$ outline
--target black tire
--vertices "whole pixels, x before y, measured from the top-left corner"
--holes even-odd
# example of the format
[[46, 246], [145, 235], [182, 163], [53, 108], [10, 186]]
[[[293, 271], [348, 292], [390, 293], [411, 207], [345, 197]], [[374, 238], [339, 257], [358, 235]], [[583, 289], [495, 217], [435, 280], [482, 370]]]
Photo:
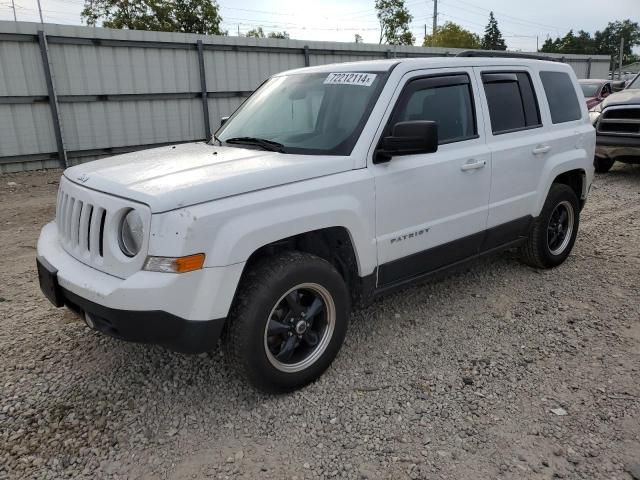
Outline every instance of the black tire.
[[[529, 234], [526, 244], [522, 247], [521, 256], [524, 263], [537, 268], [553, 268], [563, 263], [570, 253], [575, 242], [579, 225], [579, 217], [580, 209], [578, 199], [575, 193], [569, 186], [562, 184], [552, 184], [551, 188], [541, 212], [534, 222]], [[564, 237], [560, 238], [561, 232], [556, 226], [562, 218], [562, 211], [567, 212], [567, 226], [569, 221], [569, 217], [572, 216], [571, 231], [567, 232], [568, 228], [564, 226], [565, 232]]]
[[595, 157], [594, 162], [595, 171], [598, 173], [607, 173], [611, 169], [615, 162], [615, 159], [605, 158]]
[[[330, 365], [336, 356], [343, 342], [347, 329], [350, 308], [349, 293], [343, 278], [330, 263], [314, 255], [292, 251], [265, 258], [244, 274], [231, 310], [225, 338], [226, 355], [233, 367], [253, 385], [259, 389], [271, 393], [281, 393], [295, 390], [317, 379]], [[304, 318], [304, 312], [296, 315], [288, 302], [292, 297], [296, 298], [299, 306], [304, 302], [309, 303], [318, 298], [322, 304], [314, 315], [313, 325], [301, 336], [296, 328], [308, 328], [298, 324]], [[281, 353], [289, 340], [298, 342], [292, 355], [281, 361], [277, 358]], [[280, 327], [285, 324], [294, 326], [292, 330], [286, 332], [278, 330], [278, 334], [268, 335], [272, 324]], [[306, 341], [309, 334], [315, 334], [316, 348]], [[311, 332], [313, 326], [319, 329], [324, 325], [322, 332]], [[301, 368], [297, 371], [282, 371], [283, 368]], [[297, 289], [289, 295], [285, 296], [292, 288]], [[313, 308], [306, 305], [306, 314]], [[329, 327], [333, 317], [333, 328]], [[302, 366], [305, 362], [312, 362], [308, 365]], [[308, 357], [303, 356], [308, 349]]]

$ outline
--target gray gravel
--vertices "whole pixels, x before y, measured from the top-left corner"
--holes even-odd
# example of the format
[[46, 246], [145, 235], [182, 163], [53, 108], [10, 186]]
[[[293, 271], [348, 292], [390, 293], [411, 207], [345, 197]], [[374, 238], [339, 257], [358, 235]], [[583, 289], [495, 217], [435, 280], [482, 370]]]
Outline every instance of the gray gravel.
[[640, 167], [618, 166], [609, 174], [596, 177], [574, 252], [566, 264], [552, 271], [538, 271], [519, 264], [514, 253], [492, 258], [440, 282], [404, 290], [354, 314], [346, 342], [333, 367], [316, 383], [295, 394], [277, 397], [260, 395], [235, 378], [219, 352], [187, 357], [156, 347], [124, 343], [93, 333], [67, 312], [51, 307], [38, 291], [33, 251], [40, 227], [52, 217], [59, 171], [0, 176], [0, 387], [0, 478], [272, 478], [548, 479], [552, 478], [630, 480], [640, 460]]

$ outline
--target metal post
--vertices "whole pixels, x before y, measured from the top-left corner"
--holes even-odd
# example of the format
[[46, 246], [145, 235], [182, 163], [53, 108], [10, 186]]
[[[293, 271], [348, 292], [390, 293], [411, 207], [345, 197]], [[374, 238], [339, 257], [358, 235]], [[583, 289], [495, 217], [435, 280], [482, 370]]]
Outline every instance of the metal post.
[[590, 56], [587, 60], [587, 67], [586, 78], [589, 79], [591, 74], [592, 60], [592, 59]]
[[392, 50], [388, 49], [386, 51], [386, 58], [391, 58], [391, 51]]
[[621, 80], [622, 76], [623, 55], [624, 49], [624, 38], [625, 37], [621, 36], [620, 48], [619, 55], [619, 67], [618, 80]]
[[211, 133], [209, 113], [208, 102], [206, 79], [203, 49], [203, 44], [201, 40], [197, 40], [197, 47], [199, 67], [201, 88], [201, 94], [204, 120], [204, 124], [206, 139], [208, 142], [211, 138]]
[[437, 7], [437, 1], [439, 0], [433, 0], [434, 3], [433, 18], [432, 35], [435, 37], [436, 32], [437, 28], [437, 14], [438, 16]]
[[309, 45], [305, 45], [304, 48], [304, 63], [306, 67], [310, 66]]
[[59, 112], [57, 95], [52, 75], [48, 47], [47, 38], [45, 32], [41, 30], [38, 33], [38, 40], [41, 53], [46, 82], [49, 103], [51, 111], [57, 148], [58, 156], [61, 164], [64, 168], [68, 168], [68, 163], [66, 151], [64, 145]]
[[37, 0], [38, 9], [40, 18], [40, 23], [43, 24], [43, 18], [41, 6], [40, 0]]

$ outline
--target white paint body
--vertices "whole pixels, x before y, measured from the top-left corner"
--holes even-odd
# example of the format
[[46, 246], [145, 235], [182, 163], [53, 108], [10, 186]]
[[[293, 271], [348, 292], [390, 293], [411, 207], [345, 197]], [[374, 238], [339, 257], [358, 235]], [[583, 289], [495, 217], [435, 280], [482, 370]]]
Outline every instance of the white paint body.
[[[570, 74], [580, 100], [582, 95], [573, 71], [564, 64], [505, 58], [432, 58], [351, 63], [308, 68], [310, 72], [386, 71], [397, 61], [350, 156], [297, 155], [194, 143], [136, 152], [66, 169], [60, 189], [72, 191], [76, 197], [106, 207], [104, 258], [100, 262], [64, 241], [55, 222], [43, 227], [37, 252], [56, 268], [61, 285], [69, 291], [106, 307], [131, 310], [163, 310], [188, 320], [208, 320], [226, 317], [247, 259], [260, 247], [285, 237], [329, 227], [343, 227], [349, 232], [355, 252], [360, 276], [370, 275], [381, 264], [485, 230], [524, 216], [538, 216], [554, 178], [562, 172], [581, 168], [585, 174], [583, 200], [592, 181], [595, 134], [583, 101], [581, 120], [553, 125], [538, 70], [556, 70]], [[374, 150], [403, 86], [415, 76], [466, 71], [472, 81], [479, 138], [440, 146], [436, 153], [397, 157], [385, 164], [373, 164]], [[479, 72], [502, 69], [527, 70], [533, 80], [543, 125], [538, 129], [493, 136]], [[139, 210], [145, 223], [145, 239], [142, 251], [131, 260], [120, 252], [116, 237], [119, 218], [131, 207]], [[146, 255], [175, 257], [205, 252], [205, 269], [185, 274], [158, 273], [141, 270]], [[422, 229], [429, 229], [417, 242], [400, 242], [392, 247], [389, 239]], [[464, 163], [484, 161], [482, 169], [462, 170]], [[546, 153], [534, 154], [532, 150], [541, 145], [550, 147]]]

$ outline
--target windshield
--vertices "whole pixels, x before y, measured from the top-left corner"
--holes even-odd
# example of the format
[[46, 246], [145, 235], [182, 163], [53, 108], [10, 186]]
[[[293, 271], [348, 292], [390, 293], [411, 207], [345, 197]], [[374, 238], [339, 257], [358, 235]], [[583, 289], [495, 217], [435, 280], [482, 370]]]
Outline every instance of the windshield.
[[632, 89], [640, 89], [640, 74], [635, 77], [635, 78], [629, 85], [627, 88]]
[[585, 97], [595, 97], [600, 86], [600, 84], [588, 83], [581, 83], [580, 85], [582, 89], [583, 93]]
[[386, 72], [368, 73], [364, 72], [326, 73], [295, 74], [273, 77], [260, 87], [218, 131], [216, 136], [221, 142], [236, 146], [269, 146], [263, 141], [276, 142], [281, 147], [278, 151], [290, 153], [349, 155], [372, 109], [387, 76]]

